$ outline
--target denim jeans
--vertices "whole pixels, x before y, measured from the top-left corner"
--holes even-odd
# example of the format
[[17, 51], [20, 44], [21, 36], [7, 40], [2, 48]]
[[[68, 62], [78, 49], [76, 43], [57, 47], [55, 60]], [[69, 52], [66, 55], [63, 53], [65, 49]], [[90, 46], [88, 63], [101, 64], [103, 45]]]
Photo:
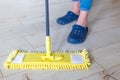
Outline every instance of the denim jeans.
[[93, 0], [71, 0], [74, 2], [75, 1], [79, 1], [80, 5], [80, 10], [85, 11], [89, 11], [91, 8]]

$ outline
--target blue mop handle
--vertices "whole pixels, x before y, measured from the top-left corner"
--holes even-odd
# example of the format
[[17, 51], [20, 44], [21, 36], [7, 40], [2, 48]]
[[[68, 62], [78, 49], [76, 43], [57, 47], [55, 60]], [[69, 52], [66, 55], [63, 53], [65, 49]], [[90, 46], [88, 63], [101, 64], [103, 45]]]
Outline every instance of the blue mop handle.
[[46, 36], [50, 36], [49, 27], [49, 1], [47, 0], [45, 0], [45, 6], [46, 18]]

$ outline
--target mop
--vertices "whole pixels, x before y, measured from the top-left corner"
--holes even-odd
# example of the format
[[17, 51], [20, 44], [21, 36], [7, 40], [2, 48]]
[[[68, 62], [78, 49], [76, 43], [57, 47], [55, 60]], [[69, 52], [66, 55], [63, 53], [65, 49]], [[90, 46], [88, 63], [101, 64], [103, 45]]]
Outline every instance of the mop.
[[9, 55], [7, 59], [3, 64], [5, 69], [24, 69], [41, 70], [79, 70], [84, 69], [88, 70], [90, 65], [90, 59], [89, 61], [88, 51], [85, 49], [84, 49], [80, 51], [51, 51], [51, 43], [50, 39], [49, 22], [49, 1], [47, 0], [45, 0], [45, 4], [46, 8], [45, 7], [46, 13], [46, 51], [36, 52], [29, 51], [17, 50], [13, 50], [10, 55]]

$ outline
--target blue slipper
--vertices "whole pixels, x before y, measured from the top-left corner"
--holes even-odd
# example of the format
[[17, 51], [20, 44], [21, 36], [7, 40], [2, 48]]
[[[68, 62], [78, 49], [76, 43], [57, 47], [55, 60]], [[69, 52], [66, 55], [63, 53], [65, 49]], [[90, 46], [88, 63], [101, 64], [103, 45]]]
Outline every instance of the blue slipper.
[[84, 28], [83, 26], [77, 25], [75, 25], [77, 24], [73, 25], [73, 27], [67, 39], [68, 43], [76, 44], [81, 43], [83, 43], [85, 40], [88, 32], [88, 28]]
[[71, 11], [68, 11], [67, 14], [66, 14], [63, 16], [57, 19], [57, 23], [61, 25], [64, 25], [74, 21], [78, 19], [78, 15], [77, 15]]

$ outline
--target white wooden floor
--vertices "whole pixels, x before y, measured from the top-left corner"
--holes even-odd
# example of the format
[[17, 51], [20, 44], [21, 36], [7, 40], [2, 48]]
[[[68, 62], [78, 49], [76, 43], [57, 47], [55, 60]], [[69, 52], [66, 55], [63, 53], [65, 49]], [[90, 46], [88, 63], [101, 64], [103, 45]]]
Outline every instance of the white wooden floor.
[[69, 24], [64, 26], [59, 25], [56, 23], [56, 19], [60, 16], [64, 15], [66, 11], [71, 10], [71, 0], [50, 0], [50, 26], [52, 42], [52, 50], [62, 50], [66, 51], [67, 50], [71, 51], [76, 50], [80, 50], [84, 48], [88, 49], [90, 55], [92, 59], [92, 64], [90, 68], [90, 70], [86, 71], [86, 70], [64, 71], [45, 71], [33, 70], [35, 71], [29, 70], [8, 70], [3, 69], [3, 65], [2, 64], [5, 60], [13, 48], [14, 49], [34, 50], [41, 51], [45, 51], [45, 17], [44, 4], [44, 0], [1, 0], [0, 3], [0, 80], [120, 80], [120, 0], [94, 0], [94, 2], [91, 10], [89, 14], [88, 27], [89, 25], [89, 34], [86, 40], [83, 44], [74, 45], [70, 44], [67, 43], [66, 39], [70, 31], [72, 26], [75, 22]]

